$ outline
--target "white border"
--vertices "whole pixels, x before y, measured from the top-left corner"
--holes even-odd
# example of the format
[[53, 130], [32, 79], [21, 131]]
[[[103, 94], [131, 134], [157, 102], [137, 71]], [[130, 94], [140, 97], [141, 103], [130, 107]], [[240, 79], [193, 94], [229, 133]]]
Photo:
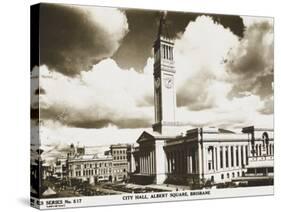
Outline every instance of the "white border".
[[[77, 208], [95, 206], [105, 206], [114, 205], [135, 204], [150, 203], [163, 202], [180, 201], [197, 200], [201, 200], [219, 198], [247, 197], [250, 196], [259, 196], [274, 195], [274, 186], [261, 186], [259, 187], [241, 187], [237, 188], [215, 189], [189, 190], [184, 191], [166, 192], [143, 193], [135, 194], [130, 194], [114, 195], [92, 196], [76, 197], [58, 198], [42, 199], [30, 198], [35, 202], [34, 207], [43, 210], [47, 209], [68, 208]], [[158, 194], [160, 197], [155, 198]]]

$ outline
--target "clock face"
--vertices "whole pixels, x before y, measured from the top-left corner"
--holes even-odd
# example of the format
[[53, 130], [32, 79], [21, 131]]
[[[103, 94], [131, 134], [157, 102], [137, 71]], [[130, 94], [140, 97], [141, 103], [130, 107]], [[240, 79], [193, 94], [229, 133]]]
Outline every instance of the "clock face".
[[169, 77], [165, 78], [165, 87], [167, 88], [171, 88], [173, 85], [173, 78]]
[[160, 86], [161, 82], [159, 77], [158, 76], [155, 80], [155, 87], [158, 89]]

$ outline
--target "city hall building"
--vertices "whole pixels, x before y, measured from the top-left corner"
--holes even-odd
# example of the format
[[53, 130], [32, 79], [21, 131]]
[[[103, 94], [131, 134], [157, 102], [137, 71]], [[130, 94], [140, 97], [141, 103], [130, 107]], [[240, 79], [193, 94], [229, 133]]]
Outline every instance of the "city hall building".
[[189, 129], [175, 120], [176, 104], [175, 71], [173, 50], [174, 44], [167, 33], [168, 32], [164, 18], [161, 18], [159, 27], [158, 36], [154, 44], [154, 92], [155, 124], [152, 125], [152, 130], [143, 132], [137, 140], [139, 147], [132, 151], [131, 157], [137, 157], [131, 160], [137, 167], [131, 168], [135, 171], [131, 178], [137, 183], [146, 184], [156, 183], [155, 184], [171, 183], [188, 185], [194, 183], [203, 184], [208, 181], [214, 183], [222, 183], [242, 180], [250, 182], [253, 181], [273, 179], [273, 154], [274, 150], [273, 137], [273, 129], [257, 128], [253, 126], [241, 129], [240, 133], [235, 133], [231, 131], [217, 128], [202, 127], [202, 128]]

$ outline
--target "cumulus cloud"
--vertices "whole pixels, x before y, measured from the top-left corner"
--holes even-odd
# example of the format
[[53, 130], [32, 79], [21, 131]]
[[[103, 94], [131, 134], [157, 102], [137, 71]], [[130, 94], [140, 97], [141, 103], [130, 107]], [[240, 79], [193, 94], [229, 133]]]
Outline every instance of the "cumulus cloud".
[[[179, 36], [175, 43], [175, 51], [177, 86], [177, 103], [179, 107], [177, 116], [177, 120], [185, 122], [191, 126], [213, 126], [225, 128], [240, 128], [249, 125], [255, 125], [272, 127], [273, 123], [272, 115], [273, 109], [273, 93], [272, 89], [273, 71], [272, 31], [266, 26], [263, 19], [248, 20], [245, 24], [245, 37], [241, 39], [225, 28], [213, 21], [212, 17], [201, 16], [187, 26], [185, 32]], [[233, 72], [229, 71], [230, 63], [234, 61], [240, 62], [247, 57], [255, 58], [254, 54], [249, 56], [250, 53], [255, 53], [257, 50], [262, 64], [267, 60], [268, 65], [263, 65], [260, 67], [268, 67], [262, 69], [256, 64], [249, 64], [250, 70], [257, 70], [253, 74], [247, 75], [246, 70], [240, 70], [236, 67], [232, 66]], [[228, 98], [235, 88], [240, 88], [243, 95], [237, 93], [230, 98]]]
[[220, 90], [216, 90], [215, 88], [221, 89], [222, 85], [221, 81], [224, 81], [226, 75], [222, 61], [227, 54], [230, 48], [238, 43], [238, 37], [232, 33], [229, 29], [225, 29], [222, 25], [216, 23], [211, 17], [205, 16], [199, 16], [194, 22], [190, 22], [186, 28], [184, 33], [178, 36], [180, 37], [175, 42], [175, 57], [178, 93], [177, 91], [177, 103], [179, 107], [186, 107], [190, 110], [196, 111], [216, 107], [216, 99]]
[[95, 64], [105, 58], [111, 57], [118, 48], [123, 38], [128, 31], [128, 26], [127, 19], [124, 13], [118, 9], [112, 8], [89, 7], [51, 4], [42, 4], [40, 10], [40, 37], [40, 63], [48, 66], [50, 70], [54, 70], [68, 76], [73, 77], [80, 74], [81, 71], [86, 71], [91, 69], [93, 64]]
[[106, 59], [95, 65], [91, 71], [87, 72], [81, 72], [79, 78], [70, 78], [59, 73], [54, 72], [50, 72], [46, 66], [41, 66], [40, 71], [41, 77], [40, 86], [45, 90], [45, 94], [40, 95], [40, 115], [42, 119], [56, 121], [68, 126], [83, 128], [100, 128], [112, 125], [121, 128], [135, 128], [148, 127], [152, 122], [153, 107], [148, 104], [144, 104], [147, 95], [148, 97], [153, 90], [152, 73], [152, 62], [149, 58], [147, 65], [150, 72], [139, 73], [133, 70], [123, 70], [118, 67], [114, 60], [110, 59]]
[[256, 95], [266, 102], [265, 106], [268, 106], [269, 108], [260, 112], [265, 111], [268, 113], [273, 103], [268, 101], [273, 101], [272, 97], [273, 95], [273, 85], [274, 53], [273, 46], [274, 48], [273, 37], [273, 20], [269, 18], [260, 18], [244, 17], [243, 19], [246, 26], [244, 36], [236, 47], [229, 52], [228, 59], [226, 65], [226, 69], [233, 84], [233, 86], [228, 96], [231, 98], [234, 97], [238, 97], [250, 95]]

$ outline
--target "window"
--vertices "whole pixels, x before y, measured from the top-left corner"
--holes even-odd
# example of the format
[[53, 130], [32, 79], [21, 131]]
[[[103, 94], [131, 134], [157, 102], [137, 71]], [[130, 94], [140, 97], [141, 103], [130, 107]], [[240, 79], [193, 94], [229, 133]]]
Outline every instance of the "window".
[[224, 174], [221, 174], [221, 179], [224, 179]]
[[227, 178], [231, 177], [230, 176], [229, 172], [228, 174], [227, 172]]
[[237, 177], [240, 177], [240, 173], [238, 171], [237, 173]]
[[235, 177], [235, 173], [233, 171], [232, 176], [233, 179]]

